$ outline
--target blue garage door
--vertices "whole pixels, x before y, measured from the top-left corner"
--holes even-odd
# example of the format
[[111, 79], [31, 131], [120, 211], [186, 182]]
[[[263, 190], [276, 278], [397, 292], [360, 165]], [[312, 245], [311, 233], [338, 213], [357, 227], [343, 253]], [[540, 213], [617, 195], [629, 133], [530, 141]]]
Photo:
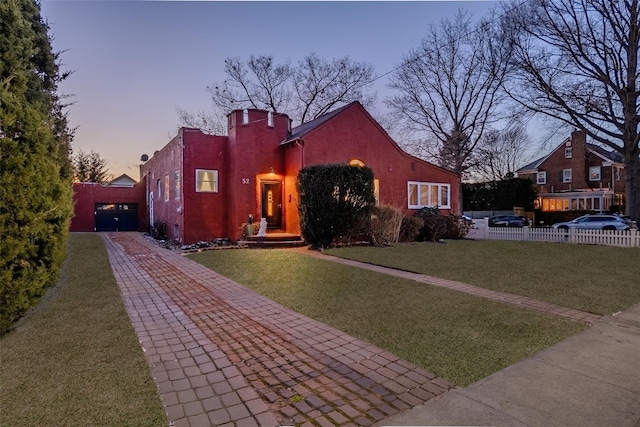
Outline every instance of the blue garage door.
[[95, 231], [138, 231], [138, 204], [124, 203], [96, 203], [95, 210]]

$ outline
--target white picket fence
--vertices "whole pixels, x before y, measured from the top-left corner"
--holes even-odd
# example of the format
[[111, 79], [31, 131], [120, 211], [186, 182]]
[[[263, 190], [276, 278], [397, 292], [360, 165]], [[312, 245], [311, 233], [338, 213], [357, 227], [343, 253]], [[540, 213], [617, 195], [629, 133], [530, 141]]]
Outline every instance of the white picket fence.
[[578, 244], [587, 244], [602, 245], [624, 247], [640, 247], [640, 231], [633, 229], [628, 231], [606, 230], [558, 230], [548, 227], [488, 227], [488, 219], [484, 219], [474, 219], [475, 227], [467, 236], [467, 238], [480, 239], [505, 240], [548, 242], [562, 242]]

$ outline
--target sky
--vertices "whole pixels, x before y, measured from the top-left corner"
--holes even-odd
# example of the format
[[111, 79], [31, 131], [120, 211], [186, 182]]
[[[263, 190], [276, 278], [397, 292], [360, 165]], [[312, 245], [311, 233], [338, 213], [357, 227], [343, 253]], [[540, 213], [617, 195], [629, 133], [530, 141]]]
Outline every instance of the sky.
[[[106, 160], [109, 171], [114, 177], [126, 174], [138, 180], [141, 154], [150, 155], [160, 149], [176, 134], [179, 124], [177, 107], [191, 112], [206, 111], [212, 107], [206, 87], [224, 80], [224, 59], [228, 57], [247, 59], [252, 55], [273, 55], [277, 62], [287, 59], [296, 62], [313, 52], [326, 59], [348, 56], [355, 61], [366, 61], [374, 66], [376, 75], [382, 75], [394, 69], [411, 49], [418, 47], [429, 25], [436, 24], [443, 18], [453, 18], [458, 9], [468, 10], [478, 19], [496, 5], [496, 1], [376, 1], [248, 2], [188, 1], [41, 0], [41, 15], [49, 22], [54, 51], [61, 51], [62, 71], [73, 71], [72, 75], [59, 86], [59, 93], [69, 95], [73, 103], [68, 110], [70, 125], [77, 128], [73, 147], [74, 151], [96, 151]], [[377, 113], [384, 113], [384, 97], [389, 94], [387, 76], [376, 81], [374, 88], [378, 94]]]

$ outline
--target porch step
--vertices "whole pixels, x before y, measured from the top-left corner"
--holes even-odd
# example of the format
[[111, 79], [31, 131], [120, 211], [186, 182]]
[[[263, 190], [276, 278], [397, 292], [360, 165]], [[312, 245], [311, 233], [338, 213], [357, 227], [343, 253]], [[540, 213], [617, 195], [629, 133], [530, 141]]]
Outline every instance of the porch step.
[[298, 247], [306, 245], [300, 235], [296, 235], [283, 233], [273, 233], [266, 236], [250, 236], [240, 242], [242, 244], [250, 248], [275, 248]]

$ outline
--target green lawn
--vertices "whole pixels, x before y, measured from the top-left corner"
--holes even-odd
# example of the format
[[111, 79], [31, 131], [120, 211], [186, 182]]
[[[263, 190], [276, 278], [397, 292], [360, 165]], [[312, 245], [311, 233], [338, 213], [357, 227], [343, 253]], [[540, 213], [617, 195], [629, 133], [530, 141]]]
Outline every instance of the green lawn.
[[85, 426], [92, 425], [115, 426], [167, 426], [167, 420], [153, 380], [119, 294], [119, 290], [112, 273], [102, 239], [94, 234], [72, 234], [69, 239], [69, 251], [57, 285], [49, 290], [40, 305], [28, 313], [15, 330], [0, 339], [0, 426]]
[[220, 250], [191, 254], [190, 258], [241, 283], [290, 308], [385, 349], [459, 385], [467, 385], [586, 328], [583, 324], [541, 314], [499, 303], [432, 286], [280, 250]]
[[384, 248], [364, 247], [347, 247], [328, 250], [328, 254], [463, 282], [481, 287], [535, 298], [580, 310], [601, 314], [611, 314], [625, 309], [640, 301], [640, 248], [623, 248], [589, 245], [485, 240], [473, 241], [448, 241], [444, 244], [428, 243], [402, 244]]

